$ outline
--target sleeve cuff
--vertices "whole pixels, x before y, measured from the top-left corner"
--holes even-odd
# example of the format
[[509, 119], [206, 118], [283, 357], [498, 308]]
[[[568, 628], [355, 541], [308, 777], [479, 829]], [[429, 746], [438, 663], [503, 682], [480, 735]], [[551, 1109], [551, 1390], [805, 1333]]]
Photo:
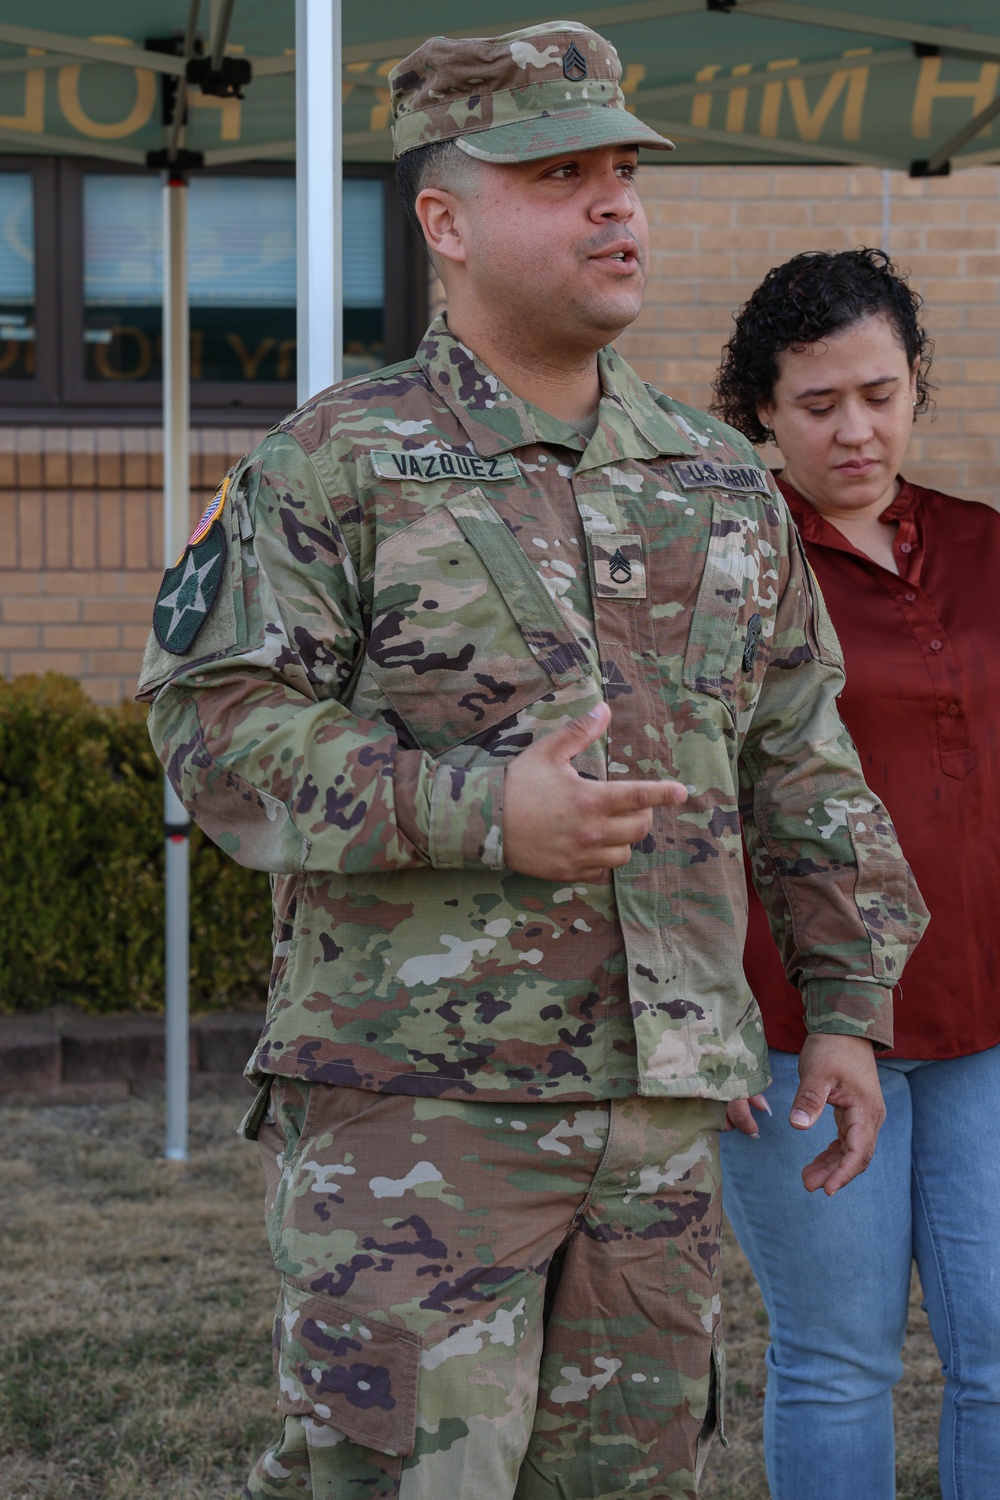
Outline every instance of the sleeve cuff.
[[434, 772], [430, 787], [427, 847], [431, 865], [436, 868], [472, 868], [482, 866], [495, 871], [503, 869], [502, 828], [502, 801], [504, 766], [493, 766], [470, 769], [439, 764]]
[[880, 1051], [893, 1046], [893, 1013], [892, 990], [875, 982], [845, 977], [841, 978], [820, 978], [808, 980], [802, 988], [806, 1028], [809, 1033], [848, 1035], [861, 1037], [873, 1043]]

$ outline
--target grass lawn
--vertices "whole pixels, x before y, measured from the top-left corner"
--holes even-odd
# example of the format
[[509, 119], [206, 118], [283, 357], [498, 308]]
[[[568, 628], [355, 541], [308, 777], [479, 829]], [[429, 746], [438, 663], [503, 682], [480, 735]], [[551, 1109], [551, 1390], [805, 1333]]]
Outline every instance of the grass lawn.
[[[8, 1143], [0, 1167], [0, 1496], [13, 1500], [237, 1500], [248, 1467], [276, 1432], [269, 1345], [275, 1281], [261, 1221], [261, 1196], [256, 1151], [235, 1138], [239, 1099], [197, 1100], [192, 1104], [191, 1161], [185, 1168], [161, 1162], [163, 1103], [136, 1098], [102, 1106], [0, 1109], [0, 1127]], [[733, 1452], [713, 1455], [703, 1488], [703, 1500], [767, 1500], [760, 1441], [766, 1326], [756, 1289], [738, 1249], [730, 1243], [726, 1250], [729, 1381], [727, 1424]], [[927, 1500], [939, 1494], [933, 1455], [940, 1390], [936, 1358], [915, 1296], [905, 1379], [898, 1391], [899, 1500]]]

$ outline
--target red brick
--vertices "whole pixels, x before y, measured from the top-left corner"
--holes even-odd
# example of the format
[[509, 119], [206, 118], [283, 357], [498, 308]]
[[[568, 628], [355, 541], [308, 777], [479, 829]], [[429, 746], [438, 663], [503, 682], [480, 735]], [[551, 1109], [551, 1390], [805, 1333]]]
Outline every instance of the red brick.
[[98, 497], [98, 559], [103, 569], [118, 569], [124, 565], [125, 557], [124, 526], [124, 495], [120, 492], [102, 493]]
[[0, 649], [29, 648], [37, 648], [41, 643], [39, 638], [41, 629], [35, 625], [19, 625], [4, 623], [0, 623]]
[[42, 446], [45, 429], [20, 428], [17, 435], [16, 483], [19, 488], [37, 488], [41, 486], [43, 469]]
[[33, 651], [11, 651], [8, 658], [8, 668], [11, 675], [43, 673], [49, 671], [59, 671], [74, 676], [79, 676], [84, 669], [85, 659], [82, 652], [77, 652], [37, 650]]
[[132, 597], [119, 597], [82, 601], [82, 617], [85, 622], [105, 623], [121, 625], [148, 623], [149, 612], [143, 601]]
[[20, 568], [42, 568], [45, 564], [43, 505], [42, 497], [37, 494], [22, 495], [18, 497], [16, 525], [16, 562]]
[[92, 649], [87, 652], [87, 670], [104, 676], [119, 674], [134, 683], [138, 676], [142, 660], [142, 648], [132, 650], [108, 649]]
[[130, 572], [119, 575], [120, 586], [123, 593], [149, 600], [150, 611], [162, 578], [162, 570], [158, 569], [156, 571]]
[[[80, 617], [80, 607], [78, 602], [72, 600], [49, 598], [25, 598], [21, 599], [6, 599], [3, 603], [3, 620], [8, 623], [18, 622], [44, 624], [76, 622]], [[0, 583], [0, 594], [4, 586]]]
[[118, 628], [112, 625], [78, 624], [73, 626], [59, 625], [45, 626], [43, 633], [43, 643], [46, 649], [59, 649], [76, 648], [84, 650], [90, 650], [101, 647], [113, 647], [118, 645]]
[[150, 618], [148, 616], [144, 623], [122, 625], [119, 629], [119, 639], [118, 644], [123, 648], [133, 648], [142, 653], [149, 635], [151, 626]]
[[12, 595], [33, 596], [37, 595], [45, 586], [37, 573], [30, 570], [22, 572], [12, 569], [0, 570], [0, 597], [4, 598], [6, 604]]
[[98, 497], [94, 492], [77, 491], [73, 493], [70, 517], [71, 551], [70, 561], [73, 568], [92, 569], [97, 565]]
[[81, 683], [88, 695], [97, 703], [106, 706], [115, 706], [124, 699], [131, 699], [134, 692], [134, 681], [129, 678], [120, 676], [101, 676], [86, 674], [81, 679]]

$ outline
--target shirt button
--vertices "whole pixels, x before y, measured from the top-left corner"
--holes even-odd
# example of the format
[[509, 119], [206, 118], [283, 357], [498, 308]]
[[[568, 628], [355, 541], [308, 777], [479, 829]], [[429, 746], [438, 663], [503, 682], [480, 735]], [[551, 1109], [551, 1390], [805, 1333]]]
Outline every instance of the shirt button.
[[960, 704], [953, 702], [947, 706], [947, 712], [950, 716], [955, 717], [959, 716], [961, 712]]
[[943, 649], [943, 643], [939, 640], [935, 639], [930, 641], [929, 645], [931, 650], [936, 651]]
[[917, 598], [916, 592], [908, 591], [904, 593], [903, 597], [906, 602], [915, 602]]
[[911, 553], [913, 549], [911, 543], [907, 542], [902, 542], [899, 549], [902, 553], [907, 554]]

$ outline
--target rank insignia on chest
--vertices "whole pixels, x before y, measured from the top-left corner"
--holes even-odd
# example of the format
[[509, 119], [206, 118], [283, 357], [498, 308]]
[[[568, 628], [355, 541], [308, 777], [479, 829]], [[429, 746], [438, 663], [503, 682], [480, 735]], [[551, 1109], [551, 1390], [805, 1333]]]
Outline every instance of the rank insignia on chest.
[[598, 599], [642, 599], [646, 597], [646, 580], [641, 541], [639, 535], [615, 533], [602, 534], [598, 533], [590, 536], [596, 592]]
[[771, 493], [768, 471], [751, 465], [727, 464], [707, 461], [676, 462], [671, 465], [672, 472], [684, 489], [715, 488], [767, 495]]
[[496, 480], [504, 481], [517, 480], [520, 472], [514, 458], [509, 454], [487, 457], [451, 450], [439, 450], [418, 452], [401, 450], [397, 451], [372, 451], [369, 455], [375, 475], [382, 479], [399, 481], [436, 482], [466, 479], [478, 482]]
[[218, 519], [221, 503], [206, 526], [203, 516], [178, 562], [165, 572], [153, 610], [153, 631], [162, 648], [174, 655], [184, 655], [189, 651], [216, 602], [225, 570], [226, 544], [224, 529]]

